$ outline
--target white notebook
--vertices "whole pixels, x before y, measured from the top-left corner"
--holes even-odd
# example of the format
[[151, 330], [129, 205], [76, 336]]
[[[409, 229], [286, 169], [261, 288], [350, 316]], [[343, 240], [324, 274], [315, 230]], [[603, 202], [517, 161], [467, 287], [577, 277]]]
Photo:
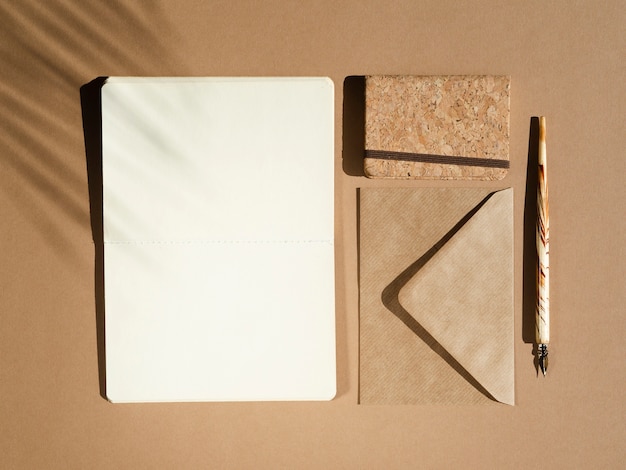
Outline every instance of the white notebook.
[[102, 87], [103, 221], [104, 233], [106, 393], [111, 402], [287, 400], [330, 400], [336, 393], [334, 269], [334, 90], [328, 78], [109, 78]]

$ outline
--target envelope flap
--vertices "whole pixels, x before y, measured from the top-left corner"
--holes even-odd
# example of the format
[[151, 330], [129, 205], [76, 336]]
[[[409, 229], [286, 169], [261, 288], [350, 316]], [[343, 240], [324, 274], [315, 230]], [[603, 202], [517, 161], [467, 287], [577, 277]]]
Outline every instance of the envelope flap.
[[399, 291], [399, 303], [499, 402], [514, 404], [513, 295], [513, 237], [512, 189], [507, 189], [493, 194], [480, 208]]

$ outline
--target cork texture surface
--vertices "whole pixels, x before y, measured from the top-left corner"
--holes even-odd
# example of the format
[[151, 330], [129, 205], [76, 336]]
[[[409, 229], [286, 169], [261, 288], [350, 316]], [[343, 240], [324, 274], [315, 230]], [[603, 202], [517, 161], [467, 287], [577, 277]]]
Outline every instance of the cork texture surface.
[[509, 153], [510, 76], [475, 75], [467, 76], [401, 76], [379, 75], [365, 77], [365, 149], [373, 151], [400, 152], [441, 156], [440, 162], [427, 162], [365, 157], [365, 175], [374, 178], [494, 180], [502, 179], [507, 174], [507, 168], [450, 164], [445, 162], [445, 157], [467, 157], [494, 160], [509, 161]]

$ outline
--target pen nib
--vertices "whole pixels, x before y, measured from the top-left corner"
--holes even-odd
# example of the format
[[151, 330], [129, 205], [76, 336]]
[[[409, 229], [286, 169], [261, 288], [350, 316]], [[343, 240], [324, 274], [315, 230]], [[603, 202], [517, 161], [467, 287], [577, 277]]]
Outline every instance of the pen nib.
[[544, 377], [546, 376], [548, 365], [548, 349], [547, 344], [538, 344], [538, 361], [540, 369], [542, 372]]

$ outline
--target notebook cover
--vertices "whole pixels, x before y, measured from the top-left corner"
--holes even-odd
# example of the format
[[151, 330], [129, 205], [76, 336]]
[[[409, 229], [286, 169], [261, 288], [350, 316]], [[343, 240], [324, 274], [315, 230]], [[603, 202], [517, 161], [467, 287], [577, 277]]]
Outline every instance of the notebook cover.
[[365, 155], [364, 170], [367, 177], [374, 178], [488, 180], [499, 180], [505, 176], [509, 167], [510, 76], [401, 76], [378, 75], [365, 77]]

